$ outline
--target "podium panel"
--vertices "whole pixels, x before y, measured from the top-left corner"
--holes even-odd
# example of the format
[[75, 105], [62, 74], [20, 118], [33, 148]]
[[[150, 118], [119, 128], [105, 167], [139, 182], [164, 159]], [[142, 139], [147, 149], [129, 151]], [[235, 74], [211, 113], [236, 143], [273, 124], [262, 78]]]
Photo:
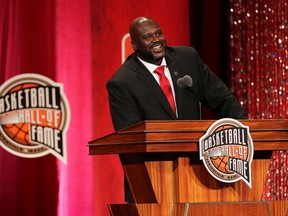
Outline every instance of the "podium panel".
[[[174, 202], [178, 203], [195, 202], [214, 202], [218, 201], [222, 202], [235, 201], [260, 201], [267, 172], [270, 160], [268, 159], [254, 159], [252, 163], [252, 190], [242, 180], [234, 183], [224, 183], [217, 180], [210, 175], [202, 163], [198, 158], [198, 154], [188, 153], [147, 153], [145, 154], [132, 154], [137, 159], [132, 161], [132, 155], [120, 155], [121, 161], [123, 166], [127, 181], [129, 185], [136, 203], [157, 203]], [[145, 190], [142, 189], [145, 185]]]
[[[203, 120], [201, 121], [146, 121], [89, 142], [89, 155], [114, 154], [119, 155], [127, 182], [131, 190], [132, 196], [136, 204], [118, 205], [110, 205], [110, 211], [112, 215], [132, 215], [136, 214], [141, 215], [165, 215], [172, 212], [179, 211], [179, 215], [188, 215], [192, 212], [200, 211], [202, 216], [207, 209], [215, 209], [211, 212], [220, 211], [224, 214], [226, 208], [230, 215], [237, 216], [237, 209], [243, 209], [244, 215], [251, 215], [246, 209], [250, 209], [253, 215], [271, 215], [275, 212], [279, 215], [286, 215], [288, 201], [278, 202], [261, 202], [262, 192], [270, 161], [272, 150], [288, 150], [288, 120], [240, 120], [242, 124], [249, 127], [254, 146], [254, 157], [252, 163], [252, 189], [242, 180], [232, 183], [223, 183], [211, 176], [199, 158], [199, 140], [214, 121]], [[259, 214], [254, 213], [259, 210]]]

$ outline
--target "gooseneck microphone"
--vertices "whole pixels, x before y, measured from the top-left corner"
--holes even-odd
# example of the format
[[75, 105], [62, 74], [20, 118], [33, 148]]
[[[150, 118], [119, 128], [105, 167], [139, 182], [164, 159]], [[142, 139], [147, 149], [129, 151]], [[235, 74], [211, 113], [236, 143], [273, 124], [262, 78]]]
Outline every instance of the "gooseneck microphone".
[[192, 88], [193, 84], [193, 80], [192, 79], [189, 75], [187, 75], [183, 76], [184, 77], [178, 79], [177, 82], [177, 86], [180, 88], [186, 88], [192, 92], [196, 98], [199, 104], [199, 109], [200, 119], [201, 121], [202, 115], [202, 109], [201, 102], [198, 97], [195, 93]]
[[177, 86], [181, 88], [188, 87], [192, 87], [193, 83], [193, 82], [192, 78], [188, 75], [184, 75], [186, 76], [183, 76], [183, 78], [179, 78], [177, 81]]
[[[184, 77], [178, 79], [177, 82], [177, 86], [180, 88], [187, 88], [192, 91], [193, 82], [192, 78], [188, 75], [187, 75], [183, 76]], [[197, 99], [198, 101], [198, 98]]]

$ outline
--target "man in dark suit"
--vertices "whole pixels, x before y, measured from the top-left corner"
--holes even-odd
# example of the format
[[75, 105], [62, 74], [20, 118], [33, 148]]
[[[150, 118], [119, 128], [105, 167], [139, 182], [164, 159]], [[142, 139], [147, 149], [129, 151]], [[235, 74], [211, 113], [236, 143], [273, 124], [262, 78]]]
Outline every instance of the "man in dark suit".
[[[226, 117], [242, 119], [247, 117], [239, 103], [223, 82], [216, 76], [200, 58], [194, 48], [190, 47], [170, 47], [166, 45], [166, 39], [159, 26], [153, 19], [142, 17], [138, 17], [131, 23], [130, 28], [131, 43], [134, 51], [112, 77], [107, 83], [107, 87], [111, 114], [115, 130], [118, 130], [145, 120], [196, 120], [201, 118], [201, 106], [208, 106], [217, 117], [221, 118]], [[153, 71], [160, 65], [164, 65], [165, 71], [165, 75], [171, 84], [171, 88], [176, 108], [176, 112], [174, 112], [169, 103], [159, 84], [159, 75]], [[177, 87], [177, 80], [184, 77], [186, 75], [192, 78], [189, 84], [194, 84], [183, 88]]]

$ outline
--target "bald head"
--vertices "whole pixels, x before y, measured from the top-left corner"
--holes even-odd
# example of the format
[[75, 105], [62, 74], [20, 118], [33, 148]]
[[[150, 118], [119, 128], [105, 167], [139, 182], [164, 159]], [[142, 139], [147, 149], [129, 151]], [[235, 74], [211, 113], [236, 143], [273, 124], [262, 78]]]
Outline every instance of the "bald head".
[[129, 31], [131, 39], [131, 43], [135, 53], [143, 60], [155, 64], [161, 64], [162, 59], [165, 55], [165, 51], [166, 41], [165, 37], [160, 27], [156, 21], [150, 18], [144, 17], [138, 17], [132, 21], [130, 25]]
[[138, 17], [134, 19], [131, 23], [129, 29], [130, 36], [132, 40], [134, 40], [137, 34], [139, 28], [142, 26], [149, 24], [153, 24], [158, 26], [159, 28], [159, 26], [156, 21], [151, 18], [143, 17]]

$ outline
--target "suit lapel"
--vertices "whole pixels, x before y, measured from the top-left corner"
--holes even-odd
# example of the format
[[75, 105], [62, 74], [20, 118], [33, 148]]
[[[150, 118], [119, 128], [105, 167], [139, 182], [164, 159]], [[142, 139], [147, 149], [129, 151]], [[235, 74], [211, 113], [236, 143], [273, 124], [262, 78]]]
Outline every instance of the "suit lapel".
[[138, 76], [141, 81], [151, 90], [159, 102], [163, 107], [166, 112], [170, 115], [172, 119], [176, 119], [176, 117], [172, 110], [168, 101], [166, 97], [161, 88], [153, 76], [143, 64], [138, 60], [136, 56], [135, 55], [134, 67], [134, 71], [138, 73]]
[[180, 72], [183, 71], [180, 67], [179, 63], [178, 65], [174, 57], [173, 53], [171, 53], [168, 49], [166, 52], [166, 60], [169, 70], [171, 74], [172, 79], [174, 88], [176, 101], [178, 114], [178, 119], [182, 119], [183, 111], [182, 113], [183, 107], [183, 92], [182, 94], [183, 89], [182, 89], [177, 86], [177, 80], [182, 77], [183, 77], [183, 74]]

